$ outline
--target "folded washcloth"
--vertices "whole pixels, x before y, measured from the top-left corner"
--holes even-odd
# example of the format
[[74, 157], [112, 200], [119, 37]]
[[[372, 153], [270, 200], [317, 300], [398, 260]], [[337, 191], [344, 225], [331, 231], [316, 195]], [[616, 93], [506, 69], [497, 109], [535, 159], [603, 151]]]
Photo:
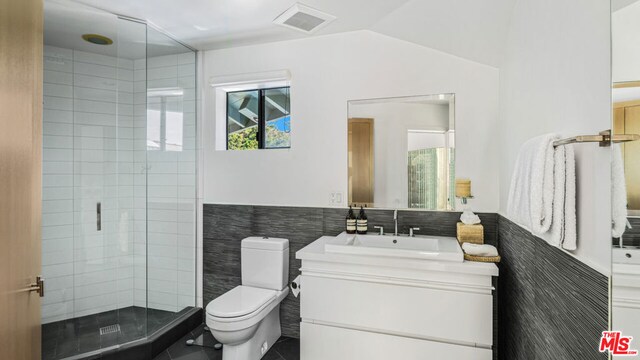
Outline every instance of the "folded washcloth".
[[462, 243], [462, 248], [464, 252], [470, 255], [478, 256], [493, 257], [498, 256], [498, 252], [495, 246], [484, 244]]
[[480, 224], [481, 221], [479, 217], [471, 211], [469, 210], [465, 210], [461, 215], [460, 219], [463, 223], [467, 225], [471, 225]]

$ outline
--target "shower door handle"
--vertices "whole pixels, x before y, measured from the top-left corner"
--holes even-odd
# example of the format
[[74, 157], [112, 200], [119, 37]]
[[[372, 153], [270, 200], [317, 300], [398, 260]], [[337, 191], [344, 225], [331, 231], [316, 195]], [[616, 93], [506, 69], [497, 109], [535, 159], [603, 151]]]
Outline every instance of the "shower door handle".
[[101, 231], [101, 202], [98, 202], [96, 206], [97, 221], [96, 226], [97, 224], [97, 231]]

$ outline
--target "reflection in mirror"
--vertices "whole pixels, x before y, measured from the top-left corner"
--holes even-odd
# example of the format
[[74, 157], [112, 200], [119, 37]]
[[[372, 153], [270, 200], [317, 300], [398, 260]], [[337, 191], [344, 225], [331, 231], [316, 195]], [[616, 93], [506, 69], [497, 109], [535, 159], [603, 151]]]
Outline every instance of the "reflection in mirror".
[[[640, 82], [635, 83], [622, 83], [614, 84], [612, 92], [613, 108], [613, 135], [630, 134], [640, 134]], [[640, 182], [636, 181], [640, 178], [640, 142], [629, 142], [613, 146], [619, 147], [621, 159], [621, 164], [624, 170], [626, 186], [626, 194], [628, 214], [631, 216], [636, 216], [640, 215]], [[613, 155], [617, 155], [617, 149]]]
[[454, 95], [450, 94], [431, 95], [361, 100], [356, 100], [348, 102], [348, 200], [350, 205], [383, 208], [404, 208], [441, 211], [454, 210], [455, 198], [455, 160]]
[[[640, 141], [634, 141], [621, 144], [612, 144], [612, 212], [613, 234], [611, 293], [611, 330], [622, 331], [624, 336], [634, 337], [635, 349], [640, 338]], [[612, 1], [612, 68], [613, 86], [612, 90], [613, 114], [613, 134], [640, 134], [640, 54], [638, 50], [640, 43], [640, 1]]]

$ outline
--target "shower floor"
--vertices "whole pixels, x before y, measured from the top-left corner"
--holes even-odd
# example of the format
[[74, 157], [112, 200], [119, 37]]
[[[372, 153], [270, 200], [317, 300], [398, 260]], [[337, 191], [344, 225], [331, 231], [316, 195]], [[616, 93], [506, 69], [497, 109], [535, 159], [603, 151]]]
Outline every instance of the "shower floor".
[[[42, 360], [60, 359], [128, 342], [145, 337], [147, 334], [151, 334], [172, 320], [186, 309], [178, 313], [132, 306], [125, 308], [50, 323], [42, 325]], [[115, 328], [103, 329], [103, 335], [100, 329], [119, 324], [119, 328], [112, 332], [107, 331]]]

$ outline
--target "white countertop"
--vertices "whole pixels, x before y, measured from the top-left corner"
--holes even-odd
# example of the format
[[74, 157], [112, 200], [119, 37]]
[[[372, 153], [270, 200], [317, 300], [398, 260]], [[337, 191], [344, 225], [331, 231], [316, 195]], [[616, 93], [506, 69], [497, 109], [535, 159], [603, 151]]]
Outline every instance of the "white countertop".
[[335, 239], [335, 237], [323, 236], [297, 252], [296, 253], [296, 259], [341, 263], [376, 266], [398, 268], [407, 268], [416, 270], [433, 271], [492, 276], [499, 276], [499, 270], [496, 264], [466, 261], [462, 262], [452, 262], [417, 259], [387, 257], [343, 254], [325, 252], [325, 242]]

